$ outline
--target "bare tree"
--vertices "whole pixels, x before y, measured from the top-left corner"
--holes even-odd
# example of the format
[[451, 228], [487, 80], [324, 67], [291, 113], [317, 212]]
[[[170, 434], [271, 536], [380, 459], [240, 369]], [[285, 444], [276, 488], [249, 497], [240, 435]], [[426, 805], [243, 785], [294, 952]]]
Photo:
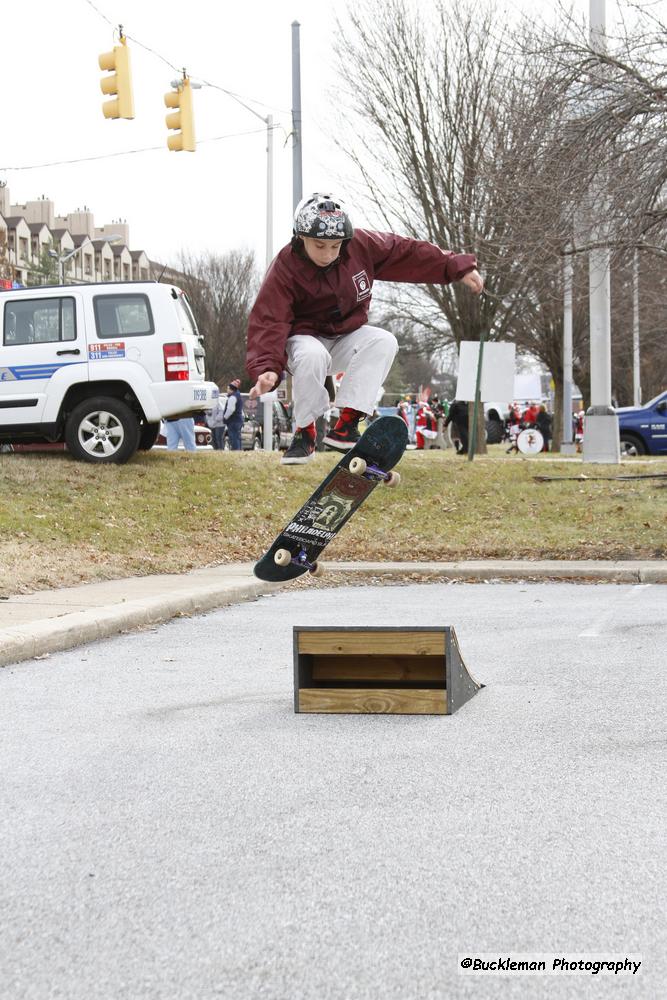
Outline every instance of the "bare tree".
[[[562, 305], [561, 259], [571, 231], [573, 208], [586, 188], [554, 156], [567, 93], [552, 88], [548, 54], [536, 55], [534, 43], [521, 45], [499, 22], [491, 5], [471, 7], [463, 2], [440, 3], [431, 21], [399, 0], [368, 0], [351, 11], [351, 29], [343, 30], [350, 127], [364, 139], [352, 145], [352, 156], [362, 178], [363, 190], [381, 224], [452, 249], [477, 252], [487, 285], [482, 299], [473, 298], [459, 284], [402, 290], [402, 315], [419, 329], [431, 352], [468, 339], [513, 339], [540, 358], [553, 355], [557, 321], [534, 325], [535, 314], [553, 313], [558, 294]], [[535, 340], [543, 332], [544, 343]]]
[[[553, 85], [568, 96], [571, 109], [565, 127], [572, 169], [588, 183], [597, 176], [605, 179], [603, 204], [607, 217], [607, 244], [620, 252], [639, 245], [665, 255], [664, 241], [667, 213], [664, 191], [667, 174], [665, 123], [665, 102], [667, 98], [667, 25], [656, 16], [656, 4], [619, 3], [622, 25], [620, 33], [608, 37], [604, 52], [592, 47], [585, 27], [577, 25], [571, 17], [563, 16], [564, 27], [550, 37], [544, 33], [534, 49], [551, 61]], [[579, 249], [588, 249], [584, 226]]]
[[245, 351], [248, 316], [258, 290], [259, 278], [254, 253], [234, 250], [221, 255], [210, 252], [199, 256], [182, 251], [179, 267], [185, 276], [184, 286], [205, 342], [207, 375], [223, 389], [232, 378], [245, 378]]
[[[382, 224], [445, 247], [478, 253], [487, 287], [482, 300], [473, 299], [459, 286], [434, 286], [402, 292], [401, 311], [431, 348], [481, 336], [515, 341], [518, 349], [544, 362], [555, 380], [559, 427], [562, 380], [563, 256], [573, 252], [579, 296], [575, 298], [574, 335], [575, 375], [585, 395], [588, 391], [588, 335], [585, 296], [587, 260], [583, 253], [601, 239], [616, 251], [615, 267], [622, 268], [628, 249], [639, 241], [650, 249], [665, 220], [661, 200], [665, 177], [664, 122], [664, 54], [667, 32], [655, 23], [652, 32], [634, 27], [608, 56], [593, 52], [582, 29], [564, 15], [557, 33], [527, 22], [510, 30], [500, 25], [494, 8], [454, 1], [438, 4], [434, 18], [399, 0], [360, 0], [350, 13], [351, 29], [341, 27], [348, 95], [348, 120], [354, 134], [364, 137], [350, 143], [365, 194]], [[602, 201], [593, 202], [591, 182], [602, 175]], [[604, 212], [607, 226], [596, 234], [591, 223]]]
[[[641, 264], [638, 286], [640, 353], [640, 385], [644, 402], [665, 390], [667, 384], [667, 351], [665, 347], [665, 332], [667, 328], [667, 261], [664, 256], [645, 251], [639, 254]], [[612, 300], [612, 381], [613, 395], [621, 406], [633, 405], [633, 268], [618, 263], [611, 274], [615, 294]]]
[[0, 230], [0, 279], [7, 280], [12, 278], [12, 267], [10, 263], [6, 236], [4, 231]]
[[[667, 97], [667, 26], [656, 17], [654, 4], [618, 4], [623, 17], [621, 33], [608, 38], [604, 52], [591, 47], [587, 30], [565, 15], [558, 34], [543, 33], [533, 41], [532, 50], [550, 61], [553, 90], [568, 97], [568, 110], [555, 143], [552, 136], [546, 145], [554, 161], [567, 164], [585, 193], [571, 202], [575, 209], [571, 230], [576, 265], [581, 270], [587, 251], [600, 243], [612, 249], [612, 382], [614, 395], [623, 406], [632, 402], [632, 267], [635, 250], [640, 250], [640, 327], [644, 399], [656, 394], [667, 382], [667, 354], [663, 348], [667, 306], [665, 302], [667, 213], [664, 191], [667, 178], [667, 138], [665, 132], [665, 101]], [[583, 389], [588, 380], [588, 352], [579, 351], [577, 380]], [[580, 330], [579, 348], [583, 347], [588, 331]]]

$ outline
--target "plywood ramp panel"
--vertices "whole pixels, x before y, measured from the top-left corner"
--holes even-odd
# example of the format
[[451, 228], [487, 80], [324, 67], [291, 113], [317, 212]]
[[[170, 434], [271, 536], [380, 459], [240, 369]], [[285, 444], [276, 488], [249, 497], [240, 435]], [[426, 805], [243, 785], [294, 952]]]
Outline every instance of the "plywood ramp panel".
[[445, 636], [443, 632], [399, 631], [352, 630], [345, 633], [338, 631], [299, 632], [297, 653], [308, 654], [335, 654], [445, 656]]
[[403, 690], [393, 688], [385, 689], [319, 688], [302, 688], [299, 694], [299, 712], [324, 713], [429, 714], [447, 714], [447, 694], [445, 690], [412, 688]]

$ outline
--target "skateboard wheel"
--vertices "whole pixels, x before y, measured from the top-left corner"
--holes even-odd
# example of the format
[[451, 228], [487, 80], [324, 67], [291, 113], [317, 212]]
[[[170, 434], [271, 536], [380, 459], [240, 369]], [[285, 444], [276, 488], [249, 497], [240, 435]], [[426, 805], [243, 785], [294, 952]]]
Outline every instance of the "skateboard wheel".
[[290, 564], [292, 559], [292, 555], [290, 551], [286, 549], [278, 549], [274, 555], [274, 562], [279, 566], [286, 566]]
[[322, 576], [324, 573], [324, 569], [323, 565], [319, 562], [315, 562], [311, 567], [310, 572], [313, 576], [318, 577]]
[[351, 474], [359, 476], [363, 475], [367, 468], [367, 464], [365, 460], [359, 457], [354, 457], [349, 464], [349, 470]]
[[385, 482], [385, 485], [392, 488], [398, 486], [400, 482], [400, 473], [392, 471], [384, 482]]

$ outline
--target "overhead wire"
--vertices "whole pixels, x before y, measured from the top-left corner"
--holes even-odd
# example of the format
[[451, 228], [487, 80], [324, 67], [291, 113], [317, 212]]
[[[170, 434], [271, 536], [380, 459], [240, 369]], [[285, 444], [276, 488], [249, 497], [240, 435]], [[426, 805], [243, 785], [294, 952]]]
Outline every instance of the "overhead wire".
[[[164, 149], [164, 143], [157, 146], [145, 147], [65, 160], [55, 161], [46, 163], [17, 166], [0, 166], [0, 172], [23, 171], [80, 163], [111, 158]], [[257, 134], [266, 132], [264, 128], [257, 128], [198, 140], [198, 145], [238, 137]]]
[[[246, 101], [264, 108], [286, 114], [292, 113], [285, 110], [250, 97], [239, 94], [220, 85], [207, 81], [200, 77], [205, 86], [219, 90], [242, 104]], [[178, 67], [158, 51], [148, 46], [133, 35], [124, 32], [126, 38], [163, 62], [177, 73], [181, 73], [182, 67]], [[114, 27], [114, 23], [90, 0], [84, 0], [106, 23]], [[197, 74], [190, 72], [190, 77], [197, 78]], [[244, 104], [244, 105], [252, 113], [258, 114]]]
[[[102, 160], [164, 149], [162, 144], [158, 146], [143, 147], [115, 152], [48, 162], [44, 163], [15, 166], [0, 166], [2, 172], [18, 172]], [[265, 121], [262, 115], [243, 102], [247, 101], [282, 114], [292, 114], [285, 110], [237, 93], [212, 82], [202, 79], [202, 85], [219, 90], [234, 99], [250, 112]], [[257, 134], [266, 130], [262, 129], [251, 129], [197, 140], [198, 145], [234, 138]], [[135, 37], [125, 33], [125, 37], [163, 62], [176, 72], [180, 72], [179, 68], [160, 53], [146, 45]], [[116, 26], [91, 0], [84, 0], [98, 16], [111, 26]], [[273, 130], [279, 129], [287, 134], [284, 126], [280, 121], [272, 123]]]

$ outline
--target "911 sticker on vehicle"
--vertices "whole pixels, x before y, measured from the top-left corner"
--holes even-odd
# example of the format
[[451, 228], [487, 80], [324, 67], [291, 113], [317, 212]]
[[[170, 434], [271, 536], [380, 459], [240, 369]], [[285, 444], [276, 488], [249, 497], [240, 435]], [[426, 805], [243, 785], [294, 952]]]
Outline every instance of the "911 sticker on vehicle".
[[88, 351], [88, 356], [89, 360], [104, 360], [120, 358], [124, 358], [126, 354], [124, 342], [110, 342], [90, 343]]

